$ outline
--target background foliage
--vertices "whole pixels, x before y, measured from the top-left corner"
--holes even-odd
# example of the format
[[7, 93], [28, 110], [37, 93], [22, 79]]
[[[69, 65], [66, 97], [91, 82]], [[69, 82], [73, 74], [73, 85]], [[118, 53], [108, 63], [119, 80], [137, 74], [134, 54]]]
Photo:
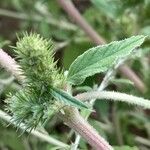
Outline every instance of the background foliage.
[[[80, 28], [74, 24], [74, 20], [68, 17], [56, 2], [51, 0], [34, 0], [30, 1], [22, 0], [6, 0], [4, 1], [0, 1], [0, 46], [14, 58], [14, 52], [10, 46], [11, 45], [15, 46], [17, 38], [16, 33], [19, 35], [24, 31], [40, 33], [43, 37], [52, 39], [56, 46], [56, 61], [58, 58], [58, 65], [66, 71], [75, 58], [94, 45]], [[84, 1], [74, 0], [75, 5], [85, 18], [101, 36], [105, 38], [107, 42], [123, 39], [137, 34], [150, 35], [150, 0], [128, 0], [124, 1], [118, 0], [82, 0]], [[139, 108], [132, 107], [121, 103], [108, 103], [104, 101], [97, 101], [95, 105], [96, 113], [92, 113], [89, 119], [90, 123], [97, 129], [100, 134], [110, 141], [111, 145], [115, 145], [116, 150], [127, 150], [131, 149], [135, 150], [139, 149], [144, 150], [150, 149], [149, 139], [150, 141], [150, 132], [149, 111], [144, 111]], [[111, 82], [107, 89], [116, 90], [141, 96], [150, 99], [150, 58], [149, 51], [150, 41], [148, 38], [138, 53], [126, 63], [133, 68], [133, 69], [142, 79], [147, 87], [147, 92], [143, 94], [138, 91], [131, 82], [125, 80], [123, 76], [117, 73], [115, 78]], [[52, 150], [56, 148], [52, 145], [48, 144], [28, 134], [24, 134], [20, 137], [18, 137], [21, 132], [17, 132], [12, 126], [6, 127], [7, 124], [2, 120], [0, 120], [0, 149], [22, 150], [41, 149]], [[45, 127], [50, 134], [58, 139], [67, 143], [71, 143], [74, 139], [74, 135], [72, 135], [72, 131], [64, 125], [54, 116]], [[9, 92], [16, 92], [20, 87], [19, 83], [11, 78], [11, 76], [1, 68], [0, 73], [0, 109], [5, 109], [4, 100]], [[74, 94], [76, 94], [80, 91], [88, 91], [102, 81], [104, 75], [100, 74], [86, 79], [80, 87], [74, 87]], [[83, 139], [80, 143], [80, 148], [84, 150], [90, 149]]]

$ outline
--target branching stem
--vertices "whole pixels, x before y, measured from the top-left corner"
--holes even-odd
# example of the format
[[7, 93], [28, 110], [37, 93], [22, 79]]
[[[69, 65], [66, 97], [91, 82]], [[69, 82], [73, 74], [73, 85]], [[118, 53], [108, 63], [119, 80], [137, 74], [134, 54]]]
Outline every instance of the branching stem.
[[45, 18], [44, 22], [45, 21], [47, 23], [57, 27], [60, 28], [67, 30], [71, 30], [75, 31], [77, 28], [76, 26], [70, 23], [66, 22], [62, 20], [58, 21], [53, 18], [54, 17], [49, 17], [49, 18], [45, 16], [45, 17], [38, 15], [33, 15], [29, 16], [29, 15], [24, 13], [11, 11], [10, 10], [2, 9], [0, 7], [0, 16], [4, 16], [13, 18], [17, 19], [30, 21], [31, 20], [36, 22], [40, 22], [44, 20], [42, 19]]

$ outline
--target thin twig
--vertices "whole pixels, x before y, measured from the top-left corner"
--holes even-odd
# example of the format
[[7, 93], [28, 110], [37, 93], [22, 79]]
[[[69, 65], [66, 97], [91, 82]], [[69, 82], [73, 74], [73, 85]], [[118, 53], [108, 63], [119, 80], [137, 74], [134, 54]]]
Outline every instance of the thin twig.
[[134, 84], [137, 89], [139, 89], [143, 94], [146, 90], [146, 88], [143, 82], [138, 78], [137, 77], [137, 76], [129, 67], [125, 65], [121, 65], [119, 68], [119, 69], [123, 74], [124, 76], [129, 77], [131, 78], [128, 78], [132, 81], [133, 81]]
[[23, 20], [27, 20], [31, 21], [30, 20], [38, 22], [45, 21], [47, 23], [60, 28], [63, 29], [67, 30], [71, 30], [75, 31], [77, 28], [76, 26], [70, 23], [66, 22], [62, 20], [59, 21], [54, 19], [55, 18], [50, 17], [52, 18], [45, 17], [47, 18], [45, 18], [39, 15], [32, 15], [30, 16], [24, 13], [11, 11], [10, 10], [2, 9], [0, 7], [0, 16], [10, 17], [13, 18]]
[[117, 141], [118, 142], [118, 146], [119, 144], [120, 146], [124, 144], [123, 137], [120, 126], [120, 122], [117, 111], [117, 107], [116, 103], [113, 103], [112, 110], [112, 120], [115, 132]]
[[148, 139], [138, 136], [136, 136], [135, 139], [136, 142], [146, 146], [150, 147], [150, 141]]
[[[60, 5], [69, 16], [74, 19], [74, 20], [83, 30], [96, 45], [105, 44], [106, 44], [106, 42], [104, 38], [102, 36], [98, 35], [98, 34], [87, 22], [81, 15], [70, 0], [57, 0]], [[137, 89], [142, 92], [145, 92], [146, 89], [144, 84], [140, 78], [127, 66], [125, 65], [121, 65], [123, 66], [119, 67], [119, 71], [123, 74], [129, 79], [134, 82]], [[125, 70], [124, 69], [124, 68], [129, 68]], [[134, 80], [133, 78], [134, 75]]]
[[[58, 139], [55, 139], [52, 137], [46, 134], [44, 134], [36, 130], [32, 130], [31, 133], [33, 135], [37, 137], [42, 140], [54, 145], [59, 146], [62, 148], [69, 148], [69, 145], [66, 144], [62, 142], [57, 140]], [[12, 120], [12, 117], [8, 115], [8, 114], [1, 110], [0, 111], [0, 118], [8, 122], [9, 123], [10, 123], [16, 126], [15, 121], [14, 123]], [[19, 127], [17, 126], [19, 128], [22, 130], [25, 130], [26, 128], [24, 124], [22, 122], [21, 125]], [[28, 130], [26, 131], [30, 133], [30, 130]]]

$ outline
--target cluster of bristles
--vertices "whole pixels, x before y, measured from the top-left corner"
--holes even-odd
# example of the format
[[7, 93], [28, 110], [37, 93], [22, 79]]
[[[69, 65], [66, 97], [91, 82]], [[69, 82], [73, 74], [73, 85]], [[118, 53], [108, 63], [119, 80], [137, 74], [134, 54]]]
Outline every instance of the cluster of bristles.
[[17, 54], [17, 58], [20, 66], [23, 71], [26, 78], [25, 82], [22, 89], [13, 96], [11, 98], [9, 101], [9, 105], [8, 109], [12, 112], [13, 116], [13, 120], [18, 124], [22, 122], [24, 122], [25, 123], [27, 128], [32, 128], [36, 127], [39, 123], [43, 124], [58, 108], [61, 104], [55, 100], [54, 99], [51, 95], [50, 90], [53, 87], [62, 88], [62, 87], [64, 83], [64, 77], [62, 73], [59, 73], [59, 71], [56, 66], [56, 62], [55, 62], [53, 57], [54, 53], [53, 49], [54, 49], [52, 42], [44, 39], [39, 36], [40, 35], [34, 34], [30, 34], [28, 35], [27, 33], [23, 35], [23, 38], [19, 39], [14, 49]]

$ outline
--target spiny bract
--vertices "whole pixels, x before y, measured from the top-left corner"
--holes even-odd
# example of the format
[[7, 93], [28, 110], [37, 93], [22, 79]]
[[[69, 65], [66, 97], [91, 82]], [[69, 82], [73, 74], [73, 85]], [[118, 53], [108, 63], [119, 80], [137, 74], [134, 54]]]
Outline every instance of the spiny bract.
[[48, 41], [40, 37], [40, 35], [31, 33], [32, 34], [29, 34], [25, 33], [23, 38], [19, 39], [17, 43], [15, 48], [14, 48], [17, 55], [18, 60], [21, 67], [24, 72], [25, 77], [26, 75], [26, 80], [25, 84], [21, 90], [14, 95], [8, 103], [9, 103], [8, 109], [12, 112], [14, 121], [19, 124], [21, 123], [19, 122], [23, 122], [26, 124], [27, 128], [32, 128], [36, 127], [39, 123], [44, 123], [51, 115], [53, 113], [64, 104], [55, 100], [54, 99], [51, 95], [50, 91], [51, 87], [60, 88], [63, 86], [64, 80], [63, 74], [59, 72], [54, 61], [53, 55], [54, 55], [53, 49], [53, 45], [51, 41]]
[[54, 62], [54, 57], [53, 59], [54, 51], [53, 52], [54, 47], [52, 41], [44, 39], [38, 34], [29, 34], [28, 36], [27, 32], [22, 39], [18, 39], [20, 40], [16, 43], [15, 52], [17, 53], [17, 57], [19, 60], [19, 64], [21, 65], [22, 69], [24, 72], [26, 77], [29, 82], [43, 82], [49, 85], [50, 84], [57, 87], [60, 86], [62, 86], [63, 78], [62, 74], [58, 73], [58, 69], [56, 67], [56, 62]]

